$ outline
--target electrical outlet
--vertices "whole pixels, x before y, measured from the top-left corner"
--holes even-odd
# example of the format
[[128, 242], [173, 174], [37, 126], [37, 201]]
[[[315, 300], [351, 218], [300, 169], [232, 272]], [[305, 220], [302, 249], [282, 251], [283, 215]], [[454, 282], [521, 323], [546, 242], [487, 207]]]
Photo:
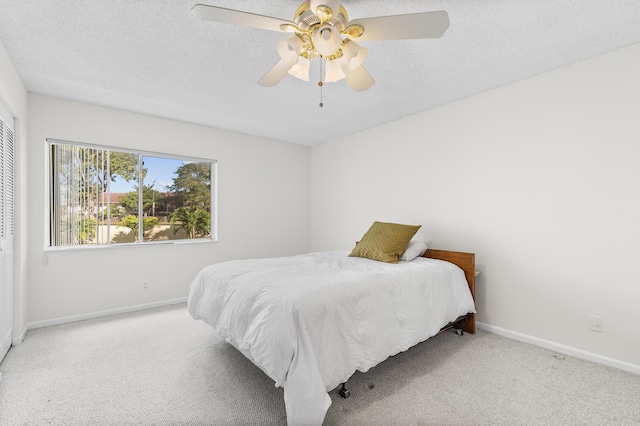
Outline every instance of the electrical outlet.
[[603, 332], [603, 319], [601, 316], [593, 315], [589, 315], [590, 330], [593, 331], [599, 332]]
[[142, 290], [145, 291], [149, 291], [150, 289], [150, 283], [145, 281], [145, 282], [142, 283]]

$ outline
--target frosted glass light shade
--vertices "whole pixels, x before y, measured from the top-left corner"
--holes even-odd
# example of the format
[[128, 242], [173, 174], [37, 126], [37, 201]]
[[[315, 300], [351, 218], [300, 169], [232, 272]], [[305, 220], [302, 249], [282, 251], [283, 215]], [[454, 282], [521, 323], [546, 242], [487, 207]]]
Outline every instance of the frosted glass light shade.
[[339, 60], [326, 60], [326, 69], [324, 81], [327, 82], [335, 82], [345, 78], [345, 74], [343, 71]]
[[296, 58], [301, 52], [303, 47], [303, 43], [301, 39], [296, 35], [294, 35], [285, 40], [280, 40], [277, 44], [277, 51], [281, 59], [288, 62], [292, 63], [292, 64], [296, 62]]
[[324, 24], [313, 31], [313, 41], [316, 52], [323, 57], [327, 57], [337, 52], [342, 42], [341, 34], [334, 26]]
[[288, 72], [293, 76], [304, 81], [309, 81], [309, 77], [310, 61], [306, 58], [299, 56], [296, 64], [291, 67]]
[[342, 47], [343, 54], [342, 61], [342, 66], [347, 68], [350, 70], [354, 70], [363, 64], [368, 55], [368, 49], [362, 47], [355, 42], [351, 40], [347, 40]]

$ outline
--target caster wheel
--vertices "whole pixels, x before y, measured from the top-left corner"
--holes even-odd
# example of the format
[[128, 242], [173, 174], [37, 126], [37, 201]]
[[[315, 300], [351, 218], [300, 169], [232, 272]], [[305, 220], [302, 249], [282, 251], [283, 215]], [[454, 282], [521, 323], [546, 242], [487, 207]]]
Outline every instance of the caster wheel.
[[456, 334], [459, 334], [457, 335], [462, 336], [463, 334], [463, 330], [461, 329], [456, 329]]
[[350, 397], [350, 391], [346, 389], [340, 389], [339, 392], [340, 396], [346, 399]]

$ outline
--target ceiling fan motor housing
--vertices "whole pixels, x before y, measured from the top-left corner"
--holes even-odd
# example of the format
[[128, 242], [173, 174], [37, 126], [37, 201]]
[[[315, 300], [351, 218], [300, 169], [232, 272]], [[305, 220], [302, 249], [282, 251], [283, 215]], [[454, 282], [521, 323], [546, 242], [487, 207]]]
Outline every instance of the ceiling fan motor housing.
[[320, 17], [325, 13], [323, 12], [318, 12], [325, 10], [325, 8], [330, 10], [331, 15], [339, 14], [340, 4], [340, 0], [311, 0], [307, 3], [309, 3], [309, 9], [314, 13]]
[[316, 13], [310, 1], [306, 1], [299, 7], [294, 16], [294, 21], [295, 23], [301, 31], [309, 31], [312, 27], [324, 24], [329, 24], [336, 28], [340, 32], [344, 30], [348, 21], [348, 15], [344, 7], [340, 6], [339, 2], [332, 2], [326, 1], [314, 2], [321, 6], [327, 3], [337, 3], [337, 7], [334, 5], [331, 9], [331, 16], [323, 22], [320, 17]]

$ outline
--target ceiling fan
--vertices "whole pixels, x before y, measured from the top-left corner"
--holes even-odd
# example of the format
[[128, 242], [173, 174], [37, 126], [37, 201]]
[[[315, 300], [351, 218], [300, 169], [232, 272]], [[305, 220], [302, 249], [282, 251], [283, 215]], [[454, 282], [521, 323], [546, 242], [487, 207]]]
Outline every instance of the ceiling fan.
[[[293, 21], [289, 21], [242, 11], [201, 4], [196, 4], [191, 11], [201, 20], [234, 24], [273, 31], [294, 33], [288, 38], [277, 43], [277, 51], [281, 60], [257, 82], [263, 87], [276, 86], [288, 73], [304, 81], [309, 81], [310, 62], [316, 58], [320, 58], [321, 73], [319, 87], [325, 82], [335, 82], [344, 79], [357, 92], [366, 90], [374, 84], [374, 80], [362, 65], [368, 54], [368, 49], [357, 44], [355, 40], [364, 41], [437, 38], [442, 36], [449, 26], [449, 20], [447, 11], [439, 11], [358, 19], [350, 21], [347, 12], [338, 0], [309, 0], [301, 4], [295, 12]], [[325, 64], [324, 77], [322, 73], [322, 65], [323, 59]]]

